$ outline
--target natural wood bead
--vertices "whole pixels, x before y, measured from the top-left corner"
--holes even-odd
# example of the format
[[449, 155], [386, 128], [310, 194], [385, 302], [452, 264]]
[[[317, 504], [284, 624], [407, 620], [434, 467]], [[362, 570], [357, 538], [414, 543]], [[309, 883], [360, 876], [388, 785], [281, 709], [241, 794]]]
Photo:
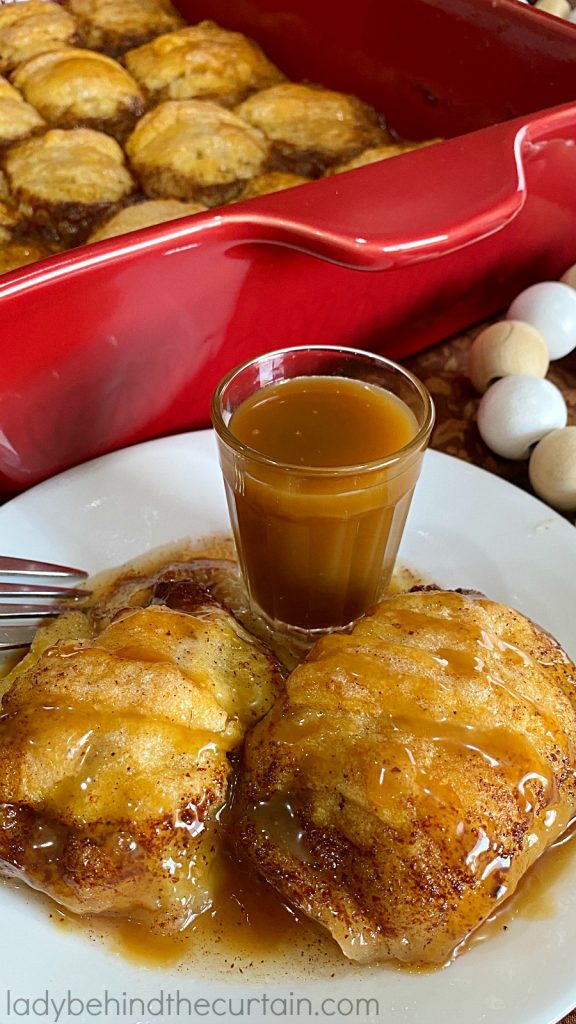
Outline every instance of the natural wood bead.
[[576, 510], [576, 426], [570, 426], [563, 429], [556, 429], [542, 439], [532, 453], [529, 465], [529, 476], [532, 487], [540, 498], [558, 510], [567, 511]]
[[537, 329], [522, 321], [509, 320], [496, 323], [482, 330], [475, 339], [470, 349], [468, 361], [468, 374], [473, 385], [478, 392], [484, 393], [493, 380], [515, 374], [524, 374], [541, 378], [545, 377], [548, 370], [549, 360], [548, 348], [542, 336]]
[[560, 279], [561, 282], [566, 284], [573, 288], [576, 288], [576, 263], [566, 270]]
[[537, 2], [534, 6], [538, 9], [561, 18], [568, 18], [571, 12], [571, 5], [568, 0], [537, 0]]

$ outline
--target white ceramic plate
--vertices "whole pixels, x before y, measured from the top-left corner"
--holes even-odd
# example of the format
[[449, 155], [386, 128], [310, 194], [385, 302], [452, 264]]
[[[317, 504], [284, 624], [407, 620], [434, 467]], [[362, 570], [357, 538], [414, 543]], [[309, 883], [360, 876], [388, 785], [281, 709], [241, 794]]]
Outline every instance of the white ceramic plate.
[[[102, 1020], [148, 1024], [196, 1019], [233, 1021], [244, 998], [245, 1017], [252, 1022], [306, 1020], [308, 1003], [298, 1015], [291, 1011], [297, 998], [310, 998], [313, 1017], [334, 1021], [399, 1022], [403, 1024], [521, 1024], [553, 1024], [576, 1003], [576, 864], [550, 879], [550, 913], [539, 919], [515, 918], [508, 928], [475, 947], [442, 972], [412, 974], [386, 968], [303, 982], [291, 979], [265, 987], [246, 979], [242, 984], [202, 979], [169, 969], [138, 967], [75, 932], [57, 929], [31, 894], [4, 886], [0, 891], [2, 930], [0, 958], [0, 1021], [7, 1024], [19, 1019], [67, 1022]], [[0, 508], [0, 549], [2, 553], [75, 564], [94, 572], [120, 563], [160, 545], [229, 528], [212, 434], [203, 432], [150, 442], [96, 460], [42, 484]], [[446, 586], [472, 587], [520, 609], [555, 635], [576, 660], [576, 529], [546, 506], [496, 477], [449, 457], [430, 451], [426, 457], [399, 560]], [[184, 1003], [176, 1016], [175, 993], [192, 1000], [217, 1000], [213, 1007], [200, 1001], [195, 1016]], [[132, 1005], [133, 1013], [123, 1013], [122, 994], [144, 1003]], [[82, 1011], [80, 1002], [66, 1004], [68, 991], [77, 1000], [101, 1000]], [[371, 1012], [355, 1005], [356, 998], [375, 999]], [[45, 1014], [45, 997], [56, 1001]], [[230, 1012], [222, 1000], [234, 999]], [[120, 999], [120, 1015], [115, 1010], [114, 998]]]

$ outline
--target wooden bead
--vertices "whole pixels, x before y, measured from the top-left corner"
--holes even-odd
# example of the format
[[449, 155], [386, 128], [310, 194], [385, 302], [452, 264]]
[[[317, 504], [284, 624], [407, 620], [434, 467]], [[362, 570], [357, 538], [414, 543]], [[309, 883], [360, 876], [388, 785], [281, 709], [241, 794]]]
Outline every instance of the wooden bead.
[[532, 285], [519, 294], [509, 308], [506, 319], [521, 320], [529, 323], [537, 329], [546, 342], [551, 360], [562, 358], [576, 347], [576, 292], [566, 284], [558, 281], [547, 281]]
[[536, 0], [535, 8], [561, 18], [568, 18], [571, 12], [571, 6], [568, 0]]
[[558, 510], [567, 511], [576, 510], [576, 425], [555, 430], [542, 439], [533, 451], [529, 465], [529, 474], [531, 485], [538, 496]]
[[479, 333], [470, 347], [468, 362], [468, 374], [473, 385], [478, 392], [483, 393], [494, 380], [514, 374], [523, 374], [541, 378], [545, 377], [549, 366], [549, 358], [547, 345], [539, 331], [529, 324], [521, 321], [508, 320], [493, 324]]
[[552, 431], [565, 426], [567, 421], [567, 407], [561, 392], [550, 381], [526, 375], [513, 375], [497, 380], [480, 399], [477, 416], [477, 425], [482, 438], [487, 446], [498, 455], [513, 460], [528, 459], [531, 447]]
[[[573, 288], [576, 288], [576, 263], [566, 270], [560, 279], [561, 282], [564, 283]], [[576, 7], [575, 10], [576, 13]]]

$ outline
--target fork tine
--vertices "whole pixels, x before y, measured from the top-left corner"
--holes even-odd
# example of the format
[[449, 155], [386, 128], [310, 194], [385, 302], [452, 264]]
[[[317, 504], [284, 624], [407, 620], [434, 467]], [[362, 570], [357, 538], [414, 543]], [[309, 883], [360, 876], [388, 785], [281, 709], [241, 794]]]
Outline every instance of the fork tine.
[[[57, 616], [68, 611], [78, 610], [81, 606], [79, 599], [90, 595], [89, 590], [77, 585], [89, 575], [86, 571], [57, 564], [0, 555], [0, 576], [9, 579], [0, 579], [0, 652], [23, 649], [29, 646], [37, 629], [39, 620]], [[59, 579], [72, 581], [72, 586], [58, 586], [53, 581]], [[24, 578], [27, 582], [10, 580], [11, 576]], [[48, 602], [31, 603], [45, 598], [52, 599]]]
[[35, 627], [30, 625], [25, 625], [21, 626], [10, 626], [6, 628], [0, 628], [0, 652], [21, 649], [29, 647], [35, 632]]
[[80, 605], [48, 604], [41, 605], [25, 604], [18, 604], [0, 603], [0, 620], [11, 620], [16, 621], [21, 619], [54, 617], [68, 611], [75, 611], [79, 610]]
[[10, 575], [28, 575], [85, 579], [89, 573], [83, 570], [51, 563], [30, 560], [7, 556], [0, 556], [0, 573]]
[[47, 597], [58, 598], [62, 597], [77, 598], [89, 596], [92, 591], [82, 588], [51, 586], [47, 584], [37, 586], [27, 583], [19, 583], [5, 582], [0, 579], [0, 598], [7, 597], [30, 597], [34, 598]]

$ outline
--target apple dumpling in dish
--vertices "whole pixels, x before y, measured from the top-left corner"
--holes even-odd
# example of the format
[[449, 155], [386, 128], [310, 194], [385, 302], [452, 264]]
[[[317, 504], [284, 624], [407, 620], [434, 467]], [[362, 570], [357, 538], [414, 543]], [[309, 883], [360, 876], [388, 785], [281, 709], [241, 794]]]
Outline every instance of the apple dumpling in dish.
[[431, 591], [405, 594], [385, 600], [348, 635], [331, 635], [318, 642], [305, 662], [288, 677], [286, 694], [247, 738], [237, 794], [232, 835], [239, 852], [292, 905], [325, 927], [350, 959], [367, 962], [390, 959], [412, 963], [441, 964], [514, 891], [525, 872], [566, 827], [576, 811], [576, 669], [554, 640], [522, 615], [481, 597], [454, 592]]
[[86, 46], [115, 56], [121, 54], [127, 49], [141, 45], [158, 34], [169, 32], [183, 25], [184, 20], [168, 0], [95, 0], [62, 0], [63, 5], [76, 21]]
[[205, 211], [206, 207], [202, 204], [193, 202], [185, 203], [178, 200], [164, 199], [143, 201], [128, 206], [104, 221], [88, 238], [89, 243], [119, 236], [128, 232], [177, 219], [193, 214]]
[[174, 198], [186, 201], [195, 200], [211, 206], [236, 198], [247, 180], [266, 170], [269, 156], [269, 147], [263, 134], [229, 110], [215, 103], [199, 100], [174, 100], [164, 102], [144, 116], [126, 142], [126, 152], [148, 198]]
[[268, 138], [277, 168], [301, 175], [317, 177], [334, 163], [347, 160], [369, 147], [383, 144], [391, 140], [382, 118], [372, 107], [355, 97], [317, 86], [290, 82], [285, 82], [255, 93], [236, 108], [236, 113]]
[[303, 176], [288, 172], [276, 171], [270, 171], [261, 175], [257, 175], [248, 181], [237, 198], [241, 200], [256, 198], [260, 196], [280, 191], [294, 187], [298, 185], [309, 183], [312, 179]]
[[210, 21], [205, 21], [158, 37], [140, 48], [130, 51], [124, 55], [124, 64], [155, 102], [171, 99], [208, 99], [226, 106], [233, 106], [245, 99], [249, 94], [284, 80], [284, 76], [265, 55], [258, 44], [241, 33], [229, 31]]
[[90, 50], [69, 47], [38, 55], [20, 66], [11, 79], [28, 102], [39, 112], [48, 124], [63, 128], [86, 127], [105, 132], [121, 140], [127, 135], [145, 109], [144, 97], [138, 85], [124, 68], [107, 56]]
[[137, 186], [127, 166], [123, 152], [116, 140], [106, 134], [85, 128], [72, 129], [52, 129], [40, 136], [28, 139], [12, 147], [5, 158], [5, 169], [10, 188], [21, 217], [29, 222], [41, 237], [51, 241], [71, 244], [84, 241], [95, 222], [113, 207], [123, 204], [136, 190]]
[[45, 127], [45, 122], [36, 108], [26, 102], [20, 92], [4, 78], [0, 76], [0, 148], [2, 149], [35, 133]]
[[38, 54], [78, 42], [78, 27], [73, 17], [58, 3], [51, 0], [27, 0], [27, 2], [8, 3], [0, 5], [0, 73], [7, 74], [23, 62]]
[[[5, 175], [0, 171], [0, 273], [4, 273], [17, 268], [34, 262], [53, 254], [54, 249], [36, 238], [31, 238], [28, 233], [11, 198]], [[2, 96], [0, 79], [0, 135], [2, 130]]]
[[411, 152], [417, 149], [423, 148], [443, 140], [437, 139], [432, 139], [419, 142], [406, 142], [390, 143], [366, 149], [347, 161], [333, 165], [328, 171], [328, 175], [335, 174], [354, 169]]

